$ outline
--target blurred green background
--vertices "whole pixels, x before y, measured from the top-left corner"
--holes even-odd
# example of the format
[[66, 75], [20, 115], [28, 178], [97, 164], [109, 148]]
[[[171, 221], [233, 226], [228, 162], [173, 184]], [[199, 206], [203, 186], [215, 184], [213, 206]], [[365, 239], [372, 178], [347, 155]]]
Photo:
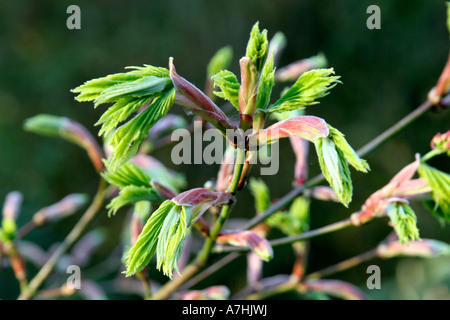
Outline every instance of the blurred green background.
[[[19, 190], [25, 195], [19, 222], [22, 226], [37, 210], [75, 192], [93, 195], [97, 187], [97, 175], [84, 152], [75, 146], [60, 140], [34, 135], [22, 130], [24, 120], [41, 112], [69, 117], [82, 123], [96, 136], [98, 131], [93, 125], [105, 108], [100, 107], [95, 111], [90, 103], [77, 103], [69, 90], [90, 79], [122, 71], [125, 66], [148, 64], [167, 67], [169, 56], [174, 57], [178, 73], [200, 87], [204, 86], [207, 63], [216, 50], [228, 44], [234, 48], [234, 60], [230, 69], [238, 75], [238, 60], [244, 53], [251, 27], [256, 21], [272, 35], [279, 30], [285, 34], [288, 44], [279, 62], [279, 66], [323, 52], [342, 81], [319, 105], [308, 108], [307, 113], [322, 117], [344, 133], [353, 147], [358, 148], [407, 114], [424, 101], [429, 90], [435, 84], [446, 61], [449, 49], [444, 0], [379, 1], [345, 0], [215, 1], [198, 0], [182, 1], [168, 0], [132, 1], [35, 1], [17, 0], [0, 2], [0, 198], [10, 191]], [[354, 199], [349, 209], [337, 204], [312, 202], [311, 228], [316, 228], [345, 218], [358, 209], [370, 194], [388, 182], [393, 175], [413, 160], [415, 153], [425, 154], [435, 133], [449, 130], [448, 112], [430, 112], [367, 157], [372, 171], [365, 175], [353, 172]], [[450, 299], [450, 260], [393, 259], [389, 261], [375, 260], [335, 276], [364, 288], [368, 264], [377, 264], [381, 267], [383, 283], [381, 290], [366, 292], [374, 299], [441, 298]], [[312, 240], [308, 271], [314, 271], [372, 248], [391, 231], [384, 218], [362, 228], [355, 228]], [[125, 222], [123, 213], [108, 219], [105, 212], [100, 213], [90, 228], [102, 227], [107, 240], [92, 258], [93, 263], [103, 262], [120, 242], [119, 230]], [[281, 197], [291, 189], [295, 159], [287, 140], [281, 143], [282, 165], [277, 175], [262, 177], [270, 187], [273, 198]], [[218, 166], [185, 165], [177, 167], [170, 162], [170, 148], [165, 148], [153, 154], [169, 167], [186, 174], [190, 187], [201, 187], [207, 179], [215, 178]], [[25, 238], [48, 250], [54, 242], [61, 241], [79, 217], [80, 213], [54, 225], [41, 228]], [[450, 242], [449, 227], [440, 225], [419, 203], [414, 204], [422, 237]], [[214, 284], [226, 284], [235, 291], [243, 286], [245, 279], [245, 260], [241, 258], [230, 265], [235, 271], [230, 279], [230, 268], [199, 284], [199, 288]], [[264, 276], [291, 272], [292, 250], [289, 246], [275, 249], [275, 259], [264, 267]], [[0, 274], [0, 299], [15, 299], [19, 291], [10, 269], [1, 269]], [[377, 4], [381, 9], [381, 30], [370, 30], [366, 28], [367, 6]], [[249, 196], [248, 190], [239, 195], [232, 217], [252, 217], [253, 201], [238, 201]], [[76, 3], [81, 9], [81, 30], [66, 29], [67, 7]], [[431, 164], [448, 172], [448, 159], [437, 159]], [[310, 158], [311, 177], [320, 171], [314, 154]], [[116, 274], [112, 272], [99, 280], [105, 281]], [[155, 272], [156, 280], [165, 279]], [[37, 271], [29, 266], [30, 275]], [[181, 115], [180, 108], [173, 108]]]

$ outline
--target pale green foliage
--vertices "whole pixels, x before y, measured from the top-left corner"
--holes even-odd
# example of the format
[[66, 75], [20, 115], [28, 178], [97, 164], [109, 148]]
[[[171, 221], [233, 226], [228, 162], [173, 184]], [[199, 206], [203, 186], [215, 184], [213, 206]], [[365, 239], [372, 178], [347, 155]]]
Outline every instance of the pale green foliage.
[[133, 163], [129, 162], [113, 171], [110, 162], [104, 160], [106, 171], [102, 173], [102, 177], [109, 183], [117, 186], [122, 188], [130, 185], [151, 187], [150, 178], [140, 167]]
[[438, 216], [438, 217], [450, 222], [450, 175], [446, 173], [432, 167], [424, 163], [423, 163], [418, 167], [418, 172], [421, 178], [425, 179], [429, 185], [432, 189], [432, 195], [437, 207], [441, 210], [434, 208], [433, 213]]
[[128, 277], [143, 269], [150, 261], [156, 252], [157, 258], [157, 268], [171, 278], [174, 270], [178, 271], [177, 263], [180, 257], [188, 228], [191, 218], [191, 208], [182, 206], [178, 206], [170, 200], [166, 200], [161, 205], [150, 217], [144, 227], [135, 244], [129, 250], [124, 261], [127, 267], [126, 273]]
[[267, 109], [267, 112], [283, 112], [298, 109], [308, 105], [313, 105], [318, 103], [316, 100], [325, 96], [328, 94], [330, 89], [334, 87], [338, 83], [340, 83], [339, 76], [332, 76], [335, 71], [331, 68], [327, 69], [316, 69], [305, 72], [300, 77], [295, 83], [280, 99]]
[[125, 187], [121, 188], [119, 195], [114, 198], [107, 206], [107, 209], [109, 209], [108, 215], [115, 215], [118, 210], [123, 207], [129, 205], [135, 204], [136, 202], [143, 201], [157, 202], [161, 200], [160, 197], [154, 189], [153, 187], [139, 186], [130, 185]]
[[285, 234], [289, 236], [293, 236], [304, 232], [309, 229], [309, 220], [310, 200], [304, 197], [299, 197], [295, 198], [288, 211], [282, 211], [278, 212], [270, 217], [267, 221], [270, 226], [277, 228]]
[[104, 161], [107, 170], [101, 176], [109, 183], [118, 186], [120, 189], [119, 195], [114, 198], [107, 207], [109, 210], [109, 215], [114, 214], [121, 208], [125, 206], [134, 204], [141, 201], [152, 201], [150, 202], [160, 201], [160, 197], [151, 185], [150, 182], [150, 177], [138, 166], [130, 162], [129, 162], [113, 171], [112, 172], [111, 165], [108, 161]]
[[272, 53], [265, 63], [259, 80], [258, 89], [257, 94], [256, 109], [266, 109], [270, 101], [271, 94], [274, 83], [274, 74], [275, 74], [273, 53]]
[[262, 67], [266, 60], [268, 52], [267, 29], [260, 32], [259, 27], [258, 21], [253, 27], [250, 34], [250, 38], [246, 50], [246, 57], [250, 58], [255, 66], [258, 72], [261, 71]]
[[389, 218], [394, 229], [401, 243], [406, 243], [411, 240], [412, 241], [419, 239], [419, 231], [417, 227], [417, 219], [415, 214], [413, 210], [410, 206], [405, 203], [401, 202], [396, 202], [389, 204], [386, 210]]
[[349, 164], [359, 171], [366, 172], [370, 169], [368, 163], [364, 160], [360, 158], [346, 140], [343, 134], [336, 129], [328, 125], [330, 132], [328, 137], [316, 141], [315, 145], [322, 173], [333, 189], [341, 202], [346, 206], [351, 202], [353, 189], [352, 184], [349, 167], [348, 164]]
[[235, 108], [239, 110], [239, 97], [238, 97], [240, 85], [235, 75], [230, 71], [226, 70], [223, 70], [211, 77], [214, 82], [214, 87], [219, 87], [221, 91], [214, 91], [213, 93], [217, 96], [226, 100], [230, 101]]
[[249, 184], [249, 188], [251, 192], [255, 199], [255, 208], [257, 213], [261, 213], [265, 211], [270, 205], [271, 203], [270, 196], [270, 192], [268, 187], [262, 179], [251, 178]]
[[127, 268], [125, 272], [128, 277], [142, 270], [150, 261], [156, 252], [158, 239], [159, 234], [166, 218], [171, 211], [175, 204], [169, 200], [165, 200], [160, 206], [151, 216], [143, 227], [143, 229], [136, 242], [128, 251], [125, 257], [125, 264]]
[[328, 125], [329, 129], [330, 129], [330, 133], [329, 137], [332, 139], [336, 146], [342, 153], [345, 158], [351, 166], [353, 166], [357, 170], [365, 173], [369, 171], [370, 168], [367, 162], [359, 157], [351, 146], [349, 145], [344, 136], [340, 131]]
[[186, 186], [187, 183], [184, 174], [176, 172], [165, 167], [162, 163], [158, 163], [158, 165], [152, 165], [145, 167], [144, 171], [152, 178], [152, 180], [156, 181], [169, 188], [175, 191], [178, 191]]
[[316, 140], [315, 146], [318, 158], [321, 169], [324, 176], [342, 203], [346, 206], [351, 202], [353, 189], [350, 174], [350, 170], [342, 152], [336, 148], [335, 144], [329, 137]]
[[233, 56], [233, 51], [231, 46], [225, 46], [217, 51], [211, 59], [207, 67], [207, 77], [209, 78], [214, 75], [221, 71], [227, 69], [230, 64], [232, 60]]
[[164, 274], [172, 278], [173, 270], [175, 270], [179, 273], [177, 262], [181, 255], [186, 235], [187, 228], [191, 219], [191, 208], [180, 207], [176, 206], [170, 212], [166, 218], [160, 232], [157, 247], [157, 268], [163, 271]]
[[137, 115], [131, 120], [117, 129], [114, 133], [111, 139], [111, 144], [113, 147], [113, 152], [111, 155], [111, 161], [113, 166], [117, 168], [137, 153], [140, 144], [148, 135], [150, 128], [161, 118], [166, 115], [173, 104], [175, 99], [175, 90], [172, 89], [153, 101], [152, 105], [148, 107], [143, 111]]
[[175, 92], [167, 69], [146, 65], [142, 67], [132, 67], [134, 71], [109, 75], [105, 77], [91, 80], [71, 91], [78, 94], [76, 101], [94, 101], [95, 107], [104, 103], [114, 103], [101, 117], [96, 125], [102, 125], [99, 134], [106, 136], [141, 108], [148, 105], [144, 111], [138, 114], [130, 121], [120, 126], [114, 133], [110, 141], [113, 148], [111, 157], [113, 167], [117, 167], [123, 164], [137, 152], [140, 143], [148, 134], [149, 129], [162, 117], [166, 114], [174, 102]]

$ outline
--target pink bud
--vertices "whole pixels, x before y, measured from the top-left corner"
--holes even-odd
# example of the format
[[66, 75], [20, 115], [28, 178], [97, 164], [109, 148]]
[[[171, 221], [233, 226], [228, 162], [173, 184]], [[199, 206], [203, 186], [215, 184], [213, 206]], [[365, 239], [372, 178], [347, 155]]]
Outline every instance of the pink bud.
[[3, 218], [6, 219], [10, 219], [14, 221], [16, 221], [21, 205], [23, 198], [22, 194], [20, 192], [16, 191], [11, 191], [13, 192], [8, 193], [5, 199], [5, 201], [3, 207]]
[[327, 186], [316, 186], [318, 187], [313, 187], [310, 191], [310, 196], [313, 198], [323, 201], [328, 201], [341, 202], [332, 188]]
[[309, 291], [315, 291], [322, 292], [326, 294], [334, 297], [343, 299], [348, 300], [368, 300], [369, 298], [357, 287], [349, 283], [343, 281], [337, 280], [308, 280], [300, 284], [300, 287]]
[[216, 241], [222, 244], [228, 244], [233, 246], [248, 247], [262, 259], [265, 261], [269, 261], [273, 256], [273, 250], [269, 242], [264, 238], [252, 231], [247, 230], [245, 231], [225, 231], [221, 233], [218, 237]]
[[228, 288], [224, 286], [213, 286], [203, 290], [192, 290], [184, 292], [177, 293], [178, 298], [182, 300], [225, 300], [229, 298], [230, 292]]
[[434, 149], [438, 149], [446, 152], [450, 154], [450, 130], [442, 134], [441, 133], [437, 133], [433, 138], [431, 142], [431, 147], [434, 151]]
[[249, 136], [250, 143], [256, 143], [253, 138], [256, 137], [257, 143], [262, 144], [272, 143], [275, 140], [286, 137], [296, 136], [307, 140], [313, 142], [320, 138], [326, 138], [329, 134], [329, 127], [323, 119], [313, 116], [300, 116], [298, 117], [292, 118], [278, 122], [271, 126]]

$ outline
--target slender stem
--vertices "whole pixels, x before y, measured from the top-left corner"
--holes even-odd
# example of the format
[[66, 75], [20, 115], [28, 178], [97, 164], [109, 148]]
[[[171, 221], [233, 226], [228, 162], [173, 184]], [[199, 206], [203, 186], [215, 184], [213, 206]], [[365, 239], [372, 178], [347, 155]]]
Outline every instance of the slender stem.
[[[337, 231], [345, 229], [353, 225], [350, 219], [348, 218], [332, 224], [316, 229], [299, 234], [299, 235], [280, 238], [275, 240], [269, 241], [272, 247], [286, 244], [290, 244], [299, 241], [303, 241], [323, 235]], [[222, 247], [215, 249], [215, 252], [221, 252], [219, 253], [228, 252], [247, 252], [249, 248], [226, 246], [228, 247]]]
[[437, 149], [435, 149], [430, 151], [421, 158], [421, 162], [423, 163], [429, 160], [434, 157], [439, 155], [445, 152], [445, 151]]
[[[370, 153], [382, 145], [382, 144], [390, 139], [410, 124], [428, 111], [433, 105], [432, 103], [427, 100], [409, 114], [400, 120], [388, 129], [373, 139], [362, 147], [357, 151], [358, 155], [362, 157]], [[284, 207], [297, 196], [301, 194], [306, 189], [316, 185], [324, 181], [324, 177], [320, 174], [308, 181], [305, 185], [297, 187], [292, 190], [264, 212], [251, 220], [244, 226], [245, 229], [249, 229], [263, 221]]]
[[151, 294], [150, 285], [148, 280], [144, 272], [141, 271], [136, 274], [136, 277], [141, 280], [142, 284], [143, 284], [145, 299], [147, 300], [151, 299]]
[[98, 211], [103, 207], [107, 184], [102, 178], [97, 191], [92, 203], [71, 231], [49, 259], [30, 282], [26, 293], [21, 293], [18, 299], [21, 300], [29, 300], [36, 294], [38, 289], [53, 270], [59, 260], [64, 254], [76, 241], [80, 237], [82, 233], [95, 216]]
[[219, 260], [218, 261], [202, 271], [185, 283], [181, 288], [183, 289], [187, 289], [192, 287], [212, 274], [219, 270], [224, 266], [233, 261], [241, 255], [241, 254], [236, 252], [227, 255]]
[[332, 274], [346, 270], [360, 264], [361, 263], [371, 259], [377, 256], [377, 249], [373, 249], [371, 250], [353, 257], [336, 264], [315, 272], [310, 274], [305, 277], [307, 279], [313, 279], [322, 278], [328, 276]]
[[[195, 262], [185, 267], [180, 276], [166, 283], [158, 292], [154, 294], [153, 299], [158, 300], [166, 299], [176, 290], [188, 280], [194, 276], [207, 262], [210, 256], [214, 243], [230, 212], [231, 208], [231, 204], [223, 206], [219, 217], [210, 231], [210, 237], [206, 239], [203, 247], [196, 257]], [[237, 189], [245, 158], [245, 150], [238, 148], [232, 180], [227, 191], [233, 194], [237, 191]]]
[[298, 285], [298, 281], [288, 281], [266, 290], [248, 295], [245, 299], [248, 300], [261, 300], [269, 298], [272, 296], [278, 295], [280, 294], [289, 292], [295, 290]]
[[361, 156], [363, 156], [371, 152], [376, 149], [385, 142], [394, 136], [429, 110], [433, 105], [430, 101], [426, 100], [417, 108], [409, 114], [400, 120], [388, 129], [365, 145], [356, 152]]

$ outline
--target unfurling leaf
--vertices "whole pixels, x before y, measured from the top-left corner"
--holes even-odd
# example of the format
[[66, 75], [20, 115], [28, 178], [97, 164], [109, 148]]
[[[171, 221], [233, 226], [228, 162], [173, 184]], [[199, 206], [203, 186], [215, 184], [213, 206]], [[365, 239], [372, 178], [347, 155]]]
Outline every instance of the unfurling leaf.
[[318, 103], [316, 100], [325, 96], [328, 94], [330, 89], [334, 87], [338, 83], [340, 83], [339, 76], [332, 76], [335, 71], [331, 68], [329, 69], [317, 69], [308, 71], [302, 74], [302, 75], [295, 83], [280, 99], [267, 109], [267, 113], [276, 112], [284, 112], [302, 108], [308, 105], [313, 105]]
[[150, 178], [151, 176], [152, 181], [156, 181], [165, 186], [168, 187], [177, 192], [186, 186], [186, 179], [184, 175], [180, 173], [174, 171], [168, 168], [162, 163], [156, 159], [148, 155], [143, 154], [139, 154], [130, 159], [130, 162], [137, 164]]
[[264, 182], [262, 179], [251, 178], [249, 183], [249, 187], [251, 192], [255, 199], [255, 208], [257, 213], [261, 213], [265, 211], [270, 205], [271, 203], [270, 196], [270, 192], [268, 187]]
[[252, 231], [247, 230], [243, 231], [225, 231], [220, 234], [217, 238], [217, 243], [224, 244], [228, 244], [233, 246], [246, 247], [250, 248], [253, 252], [257, 254], [262, 260], [267, 261], [271, 260], [273, 256], [273, 250], [269, 242], [264, 238]]
[[329, 135], [329, 130], [325, 121], [320, 118], [312, 116], [299, 116], [301, 117], [292, 118], [278, 122], [271, 126], [256, 133], [249, 135], [250, 144], [259, 145], [270, 144], [281, 138], [297, 136], [312, 142], [315, 142]]
[[172, 89], [158, 98], [155, 98], [151, 105], [131, 120], [117, 129], [114, 133], [110, 142], [113, 147], [113, 151], [111, 155], [111, 162], [113, 167], [116, 168], [123, 164], [137, 153], [140, 144], [148, 135], [150, 128], [160, 119], [165, 116], [173, 104], [175, 99], [175, 90]]
[[329, 138], [325, 138], [321, 139], [318, 139], [315, 145], [321, 170], [325, 178], [333, 189], [342, 203], [346, 206], [351, 202], [353, 189], [350, 174], [350, 170], [342, 152], [338, 149], [333, 141]]
[[412, 208], [406, 203], [402, 201], [394, 201], [387, 206], [386, 209], [387, 214], [390, 219], [392, 225], [401, 243], [407, 243], [410, 241], [419, 240], [419, 231], [417, 227], [417, 219], [415, 214]]
[[421, 177], [427, 181], [432, 190], [432, 195], [437, 207], [441, 210], [433, 210], [433, 213], [437, 215], [437, 217], [444, 219], [446, 221], [450, 221], [450, 175], [446, 173], [432, 167], [424, 163], [421, 163], [418, 169], [418, 172]]
[[353, 149], [347, 142], [341, 132], [334, 128], [328, 125], [330, 134], [325, 138], [319, 139], [315, 144], [320, 166], [324, 176], [331, 186], [342, 203], [346, 206], [351, 202], [353, 189], [348, 164], [352, 165], [357, 171], [367, 172], [369, 169], [367, 162], [359, 157]]
[[207, 77], [209, 78], [223, 70], [227, 69], [230, 64], [233, 57], [233, 51], [231, 47], [232, 46], [225, 46], [217, 51], [211, 59], [207, 67]]
[[110, 142], [113, 148], [112, 159], [113, 166], [117, 167], [123, 164], [137, 152], [140, 143], [148, 134], [149, 129], [162, 117], [166, 114], [174, 101], [175, 94], [168, 69], [145, 65], [144, 67], [133, 67], [134, 71], [110, 75], [102, 78], [90, 80], [71, 91], [80, 94], [75, 98], [79, 101], [94, 101], [95, 107], [100, 104], [113, 102], [114, 103], [102, 116], [96, 124], [102, 126], [99, 134], [106, 136], [141, 108], [145, 106], [145, 110], [137, 115], [130, 121], [120, 126], [114, 133]]
[[274, 65], [274, 58], [271, 54], [264, 65], [259, 81], [257, 92], [256, 109], [266, 109], [270, 101], [271, 94], [274, 83], [274, 76], [275, 72]]
[[140, 186], [129, 185], [120, 189], [119, 195], [114, 198], [107, 206], [107, 209], [109, 209], [108, 216], [115, 215], [117, 211], [121, 208], [125, 206], [134, 204], [140, 201], [144, 201], [157, 202], [161, 200], [161, 199], [157, 192], [152, 187]]
[[163, 271], [164, 274], [172, 278], [173, 270], [175, 270], [179, 273], [177, 262], [180, 258], [186, 236], [187, 228], [191, 220], [191, 210], [183, 207], [175, 206], [166, 217], [158, 237], [157, 252], [157, 268]]
[[261, 33], [259, 27], [258, 21], [253, 27], [250, 34], [250, 38], [246, 50], [246, 54], [245, 56], [251, 59], [257, 70], [259, 72], [261, 71], [266, 60], [268, 52], [268, 46], [269, 46], [267, 38], [267, 30], [264, 29]]
[[229, 101], [237, 109], [239, 109], [239, 92], [240, 84], [237, 79], [236, 75], [234, 75], [231, 71], [223, 70], [213, 75], [211, 79], [212, 79], [214, 83], [214, 87], [220, 88], [220, 91], [214, 91], [213, 93], [217, 96], [224, 99]]
[[137, 165], [131, 162], [128, 162], [122, 166], [113, 171], [109, 162], [105, 160], [104, 162], [107, 169], [105, 173], [102, 174], [102, 177], [109, 183], [117, 186], [121, 188], [132, 185], [140, 187], [142, 186], [151, 187], [150, 181], [150, 177]]
[[349, 164], [359, 171], [366, 173], [370, 168], [367, 162], [359, 157], [351, 146], [349, 145], [344, 136], [340, 131], [334, 128], [329, 125], [330, 133], [329, 138], [335, 143], [336, 147], [342, 154]]
[[136, 242], [128, 251], [125, 258], [125, 264], [127, 268], [125, 272], [128, 277], [140, 271], [148, 264], [155, 253], [157, 248], [158, 237], [165, 220], [175, 205], [172, 201], [166, 199], [160, 206], [151, 216], [143, 227], [143, 229]]

